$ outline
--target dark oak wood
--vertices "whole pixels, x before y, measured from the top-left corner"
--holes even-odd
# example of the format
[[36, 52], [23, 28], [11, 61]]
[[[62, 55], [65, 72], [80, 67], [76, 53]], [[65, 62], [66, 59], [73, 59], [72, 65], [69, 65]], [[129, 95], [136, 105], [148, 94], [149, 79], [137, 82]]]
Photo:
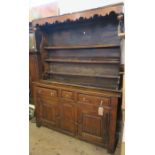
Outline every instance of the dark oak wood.
[[120, 63], [119, 60], [114, 60], [116, 59], [111, 60], [113, 59], [109, 60], [111, 59], [107, 60], [84, 60], [74, 59], [76, 60], [72, 59], [62, 59], [54, 58], [56, 59], [52, 58], [54, 59], [45, 59], [46, 62], [53, 62], [62, 63], [60, 62], [67, 63], [91, 63], [96, 64], [100, 64], [104, 63], [102, 64], [106, 63], [104, 64], [108, 63], [112, 64], [116, 64]]
[[109, 130], [110, 132], [108, 137], [109, 137], [108, 145], [107, 149], [108, 147], [108, 152], [113, 153], [115, 148], [116, 143], [115, 139], [116, 137], [115, 132], [116, 134], [116, 124], [117, 112], [118, 102], [118, 98], [112, 97], [111, 100], [111, 108], [110, 119]]
[[95, 91], [97, 93], [101, 96], [103, 95], [106, 96], [113, 96], [119, 98], [121, 97], [121, 92], [122, 92], [121, 90], [117, 90], [102, 88], [97, 88], [96, 86], [96, 88], [88, 86], [75, 85], [75, 84], [62, 83], [49, 80], [41, 80], [43, 79], [39, 80], [40, 81], [34, 83], [35, 86], [44, 88], [49, 89], [57, 88], [58, 87], [62, 89], [65, 86], [67, 86], [68, 89], [73, 90], [74, 88], [78, 89], [79, 92], [82, 87], [82, 91], [83, 90], [87, 92], [89, 91], [90, 93]]
[[103, 45], [91, 45], [79, 46], [81, 45], [75, 46], [52, 46], [46, 47], [44, 48], [48, 50], [55, 49], [90, 49], [105, 48], [118, 48], [121, 46], [117, 45], [110, 44], [107, 44]]
[[41, 68], [40, 59], [40, 53], [30, 50], [29, 55], [29, 84], [30, 92], [32, 96], [32, 99], [34, 95], [33, 94], [33, 89], [32, 82], [36, 81], [40, 79], [40, 66]]
[[75, 74], [69, 73], [55, 72], [48, 72], [46, 73], [51, 74], [64, 75], [77, 76], [84, 76], [89, 77], [93, 77], [106, 78], [112, 78], [116, 79], [121, 78], [119, 76], [105, 75], [96, 75], [82, 74]]
[[[79, 138], [95, 143], [101, 145], [106, 146], [108, 141], [107, 140], [108, 130], [109, 112], [108, 112], [110, 108], [106, 105], [107, 103], [106, 97], [101, 99], [105, 101], [105, 103], [104, 103], [107, 110], [104, 110], [104, 114], [103, 116], [99, 116], [98, 113], [98, 108], [100, 104], [101, 100], [99, 96], [98, 98], [97, 96], [98, 100], [94, 100], [94, 98], [91, 94], [91, 96], [87, 95], [83, 95], [86, 97], [82, 97], [78, 102], [78, 120], [79, 124], [78, 131]], [[108, 118], [107, 116], [108, 114]]]
[[75, 134], [76, 136], [76, 129], [77, 127], [75, 123], [76, 122], [75, 111], [75, 103], [67, 100], [63, 100], [62, 98], [61, 103], [61, 129], [65, 131], [67, 133], [74, 136]]
[[[57, 83], [51, 84], [43, 81], [39, 81], [34, 83], [34, 90], [36, 107], [37, 121], [37, 126], [43, 125], [73, 136], [86, 141], [105, 147], [107, 147], [109, 152], [114, 152], [115, 146], [115, 142], [116, 120], [117, 113], [118, 97], [122, 94], [119, 92], [115, 93], [110, 91], [108, 92], [104, 90], [86, 89], [80, 86], [68, 86], [64, 84], [55, 84]], [[101, 102], [104, 109], [103, 117], [98, 114], [98, 109], [101, 105]]]
[[120, 41], [117, 30], [118, 24], [117, 17], [121, 11], [122, 5], [118, 5], [114, 6], [109, 6], [109, 8], [102, 8], [86, 11], [79, 14], [73, 14], [43, 19], [32, 22], [33, 25], [37, 25], [36, 36], [39, 36], [36, 45], [41, 54], [41, 72], [42, 76], [39, 81], [33, 83], [34, 98], [36, 107], [36, 113], [37, 127], [43, 125], [53, 129], [81, 139], [107, 148], [108, 152], [113, 153], [115, 149], [116, 139], [116, 132], [118, 111], [118, 107], [121, 96], [120, 83], [121, 85], [120, 76]]

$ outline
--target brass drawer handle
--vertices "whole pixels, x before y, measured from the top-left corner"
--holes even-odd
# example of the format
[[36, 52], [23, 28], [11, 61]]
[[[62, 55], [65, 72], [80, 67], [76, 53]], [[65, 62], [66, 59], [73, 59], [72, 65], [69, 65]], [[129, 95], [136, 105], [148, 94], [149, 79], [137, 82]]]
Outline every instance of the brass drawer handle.
[[89, 102], [89, 99], [88, 99], [84, 97], [81, 99], [86, 102], [86, 101]]
[[65, 97], [69, 97], [69, 94], [66, 94]]
[[84, 97], [81, 99], [84, 101], [87, 99]]
[[42, 91], [43, 90], [38, 90], [39, 95]]
[[54, 96], [54, 94], [55, 93], [51, 92], [51, 96]]

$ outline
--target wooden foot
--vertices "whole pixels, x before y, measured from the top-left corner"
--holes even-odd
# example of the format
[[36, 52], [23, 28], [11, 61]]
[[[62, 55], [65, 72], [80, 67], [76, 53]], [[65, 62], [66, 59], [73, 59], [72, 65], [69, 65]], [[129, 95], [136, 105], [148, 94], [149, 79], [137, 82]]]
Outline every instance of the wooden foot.
[[40, 122], [36, 122], [36, 126], [39, 127], [41, 127], [41, 123]]

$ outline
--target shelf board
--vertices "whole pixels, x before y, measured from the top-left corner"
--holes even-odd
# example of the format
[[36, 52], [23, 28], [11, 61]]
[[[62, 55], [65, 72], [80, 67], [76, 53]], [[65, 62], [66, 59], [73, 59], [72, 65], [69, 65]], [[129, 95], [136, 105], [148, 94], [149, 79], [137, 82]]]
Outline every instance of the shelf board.
[[73, 73], [75, 74], [71, 73], [67, 73], [57, 72], [47, 72], [45, 73], [49, 74], [53, 75], [52, 74], [58, 75], [62, 75], [66, 76], [64, 75], [69, 76], [77, 76], [90, 77], [104, 78], [116, 79], [119, 79], [120, 77], [121, 76], [107, 75], [93, 75], [81, 74], [77, 74]]
[[70, 46], [48, 46], [43, 48], [47, 50], [51, 50], [54, 49], [52, 50], [57, 49], [88, 49], [103, 48], [119, 48], [120, 46], [121, 45], [109, 44], [102, 44], [104, 45], [100, 44], [101, 45], [84, 45]]
[[108, 64], [119, 64], [119, 60], [113, 60], [111, 59], [107, 60], [109, 59], [105, 60], [73, 60], [75, 59], [69, 60], [70, 59], [66, 60], [68, 59], [54, 59], [50, 58], [52, 59], [45, 59], [46, 62], [50, 62], [63, 63], [88, 63], [101, 64], [105, 64], [103, 63]]
[[[43, 83], [44, 84], [48, 84], [48, 86], [49, 88], [51, 83], [53, 85], [51, 86], [56, 85], [60, 85], [60, 86], [65, 84], [65, 85], [73, 87], [80, 87], [80, 90], [82, 86], [83, 88], [83, 89], [91, 91], [89, 90], [91, 89], [95, 89], [95, 92], [97, 90], [99, 92], [104, 93], [101, 91], [108, 91], [113, 92], [120, 93], [123, 91], [120, 89], [112, 89], [104, 88], [93, 86], [87, 86], [79, 84], [74, 84], [62, 82], [60, 82], [53, 80], [40, 80], [39, 82]], [[38, 82], [33, 82], [36, 83]], [[121, 96], [120, 94], [119, 96]]]

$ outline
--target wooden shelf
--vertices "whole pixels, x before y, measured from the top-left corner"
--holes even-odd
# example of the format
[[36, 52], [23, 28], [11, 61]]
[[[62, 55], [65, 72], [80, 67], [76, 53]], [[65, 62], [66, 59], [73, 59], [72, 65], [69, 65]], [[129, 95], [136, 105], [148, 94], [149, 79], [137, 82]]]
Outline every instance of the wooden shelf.
[[43, 48], [47, 50], [51, 50], [54, 49], [52, 50], [57, 49], [89, 49], [104, 48], [119, 48], [120, 46], [121, 45], [109, 44], [106, 44], [102, 45], [84, 45], [80, 46], [82, 45], [72, 46], [48, 46]]
[[69, 60], [65, 59], [67, 60], [63, 59], [45, 59], [46, 62], [50, 62], [63, 63], [86, 63], [101, 64], [119, 64], [120, 63], [119, 60], [114, 59], [116, 60], [109, 59], [108, 61], [108, 59], [106, 60], [83, 60], [71, 59], [73, 60], [69, 59], [71, 60], [67, 59]]
[[[39, 82], [41, 82], [38, 84], [42, 83], [45, 84], [60, 85], [64, 85], [64, 84], [68, 86], [75, 87], [80, 87], [81, 89], [81, 87], [86, 90], [95, 89], [96, 92], [96, 90], [100, 92], [101, 91], [108, 91], [112, 92], [110, 91], [120, 93], [123, 91], [119, 89], [112, 89], [104, 88], [93, 86], [87, 86], [79, 84], [73, 84], [64, 82], [60, 82], [53, 80], [42, 80], [42, 78]], [[37, 83], [37, 82], [33, 82], [36, 83]]]
[[103, 78], [117, 79], [121, 78], [119, 77], [121, 76], [107, 75], [92, 75], [84, 74], [80, 74], [76, 73], [78, 74], [73, 73], [69, 73], [55, 72], [46, 72], [47, 74], [51, 74], [52, 75], [53, 74], [58, 75], [71, 76], [77, 76], [90, 77]]

